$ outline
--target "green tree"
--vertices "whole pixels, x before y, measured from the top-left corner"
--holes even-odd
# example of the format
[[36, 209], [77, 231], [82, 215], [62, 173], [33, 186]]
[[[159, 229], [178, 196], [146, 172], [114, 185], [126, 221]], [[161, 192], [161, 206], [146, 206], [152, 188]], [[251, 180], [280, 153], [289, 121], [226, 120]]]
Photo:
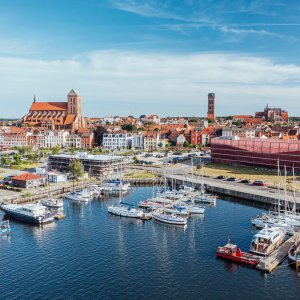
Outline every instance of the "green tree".
[[1, 161], [1, 165], [2, 167], [6, 165], [8, 165], [9, 162], [8, 157], [9, 156], [6, 155], [2, 156]]
[[133, 124], [124, 124], [121, 126], [122, 130], [124, 130], [132, 132], [133, 131], [137, 131], [137, 127]]
[[28, 154], [27, 157], [28, 159], [32, 161], [35, 160], [36, 156], [35, 153], [32, 152]]
[[184, 147], [189, 147], [190, 145], [191, 144], [187, 141], [186, 140], [183, 144]]
[[19, 154], [14, 154], [14, 156], [13, 157], [16, 165], [20, 165], [21, 163], [21, 155]]
[[51, 151], [52, 149], [52, 154], [54, 154], [55, 155], [60, 153], [61, 149], [62, 148], [58, 145], [57, 145], [53, 147], [52, 147]]
[[74, 159], [69, 165], [69, 170], [72, 175], [73, 183], [73, 190], [74, 192], [74, 187], [75, 179], [78, 179], [84, 175], [84, 169], [79, 159]]

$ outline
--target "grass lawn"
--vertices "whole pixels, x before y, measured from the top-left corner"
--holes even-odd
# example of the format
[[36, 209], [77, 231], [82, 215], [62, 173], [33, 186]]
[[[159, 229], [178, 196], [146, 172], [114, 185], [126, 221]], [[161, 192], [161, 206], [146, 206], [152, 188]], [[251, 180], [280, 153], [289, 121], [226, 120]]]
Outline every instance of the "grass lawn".
[[[234, 177], [239, 180], [243, 179], [247, 179], [251, 181], [260, 180], [264, 180], [269, 187], [276, 188], [278, 183], [277, 170], [267, 171], [269, 170], [260, 170], [252, 167], [240, 166], [227, 165], [223, 164], [210, 163], [206, 165], [204, 165], [203, 174], [210, 177], [215, 177], [221, 175], [228, 177]], [[289, 190], [293, 190], [293, 178], [290, 173], [287, 177], [287, 187]], [[300, 192], [300, 176], [296, 176], [296, 190]], [[282, 174], [281, 179], [281, 187], [284, 188], [284, 174]], [[201, 170], [197, 169], [196, 173], [201, 175]]]
[[13, 164], [9, 167], [9, 169], [18, 170], [22, 170], [26, 168], [33, 168], [41, 166], [41, 163], [36, 162], [32, 162], [26, 161], [27, 162], [22, 161], [19, 165]]
[[153, 173], [146, 171], [135, 170], [135, 171], [124, 175], [123, 178], [126, 179], [152, 179], [157, 178]]

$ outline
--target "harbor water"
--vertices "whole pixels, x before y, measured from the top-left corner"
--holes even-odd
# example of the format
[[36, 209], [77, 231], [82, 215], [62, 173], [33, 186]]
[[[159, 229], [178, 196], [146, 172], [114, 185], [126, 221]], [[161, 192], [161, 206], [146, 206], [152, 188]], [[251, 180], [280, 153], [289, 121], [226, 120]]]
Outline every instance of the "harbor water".
[[[0, 238], [0, 299], [283, 299], [296, 299], [300, 297], [300, 275], [285, 260], [273, 274], [266, 274], [251, 268], [215, 258], [216, 248], [225, 244], [229, 236], [232, 242], [237, 244], [244, 250], [248, 252], [251, 240], [256, 231], [250, 224], [250, 218], [260, 213], [264, 209], [247, 205], [240, 201], [231, 199], [217, 201], [217, 207], [207, 207], [204, 216], [191, 217], [186, 228], [163, 224], [153, 220], [145, 222], [140, 220], [117, 217], [107, 213], [107, 205], [118, 202], [118, 198], [106, 200], [95, 200], [86, 204], [80, 204], [65, 200], [64, 205], [66, 219], [42, 226], [34, 226], [14, 221], [10, 222], [12, 231], [11, 236]], [[152, 188], [148, 187], [134, 188], [123, 200], [134, 204], [152, 195]]]

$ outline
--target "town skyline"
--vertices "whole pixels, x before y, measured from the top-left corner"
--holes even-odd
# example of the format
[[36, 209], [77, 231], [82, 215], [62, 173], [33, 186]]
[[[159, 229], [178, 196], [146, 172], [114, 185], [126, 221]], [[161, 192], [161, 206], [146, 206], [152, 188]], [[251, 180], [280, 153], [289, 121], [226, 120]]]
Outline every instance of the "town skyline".
[[[17, 10], [15, 2], [3, 2], [0, 25], [1, 47], [0, 54], [1, 106], [1, 118], [21, 117], [25, 112], [35, 93], [39, 101], [62, 101], [66, 90], [73, 87], [79, 90], [85, 100], [84, 116], [107, 115], [113, 113], [117, 115], [135, 115], [153, 113], [164, 115], [206, 115], [206, 95], [210, 92], [216, 93], [218, 106], [217, 115], [224, 115], [250, 113], [267, 104], [276, 107], [284, 106], [296, 116], [300, 114], [299, 96], [300, 61], [298, 55], [300, 43], [298, 7], [297, 1], [289, 1], [289, 5], [276, 1], [235, 2], [221, 1], [216, 4], [205, 1], [183, 1], [175, 4], [171, 1], [165, 1], [163, 6], [159, 1], [112, 0], [83, 2], [75, 0], [71, 8], [68, 1], [57, 1], [57, 6], [52, 3], [42, 4], [30, 0], [25, 3], [19, 3]], [[51, 27], [43, 18], [45, 10], [51, 17]], [[77, 16], [75, 20], [67, 17], [68, 13]]]

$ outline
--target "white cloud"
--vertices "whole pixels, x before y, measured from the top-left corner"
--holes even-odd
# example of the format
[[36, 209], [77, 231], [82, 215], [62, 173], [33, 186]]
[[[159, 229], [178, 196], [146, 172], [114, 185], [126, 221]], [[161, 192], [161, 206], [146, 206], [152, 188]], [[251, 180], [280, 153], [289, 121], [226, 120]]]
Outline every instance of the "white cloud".
[[83, 96], [86, 115], [99, 116], [106, 114], [121, 114], [129, 111], [133, 114], [148, 113], [156, 112], [165, 115], [206, 115], [206, 98], [208, 92], [216, 92], [219, 114], [252, 113], [262, 108], [267, 102], [271, 105], [280, 105], [289, 110], [294, 114], [299, 114], [300, 108], [298, 97], [300, 93], [300, 66], [275, 63], [268, 59], [237, 54], [211, 53], [195, 53], [182, 55], [176, 54], [164, 54], [111, 51], [101, 51], [81, 55], [69, 60], [33, 60], [4, 57], [0, 57], [1, 105], [0, 116], [21, 116], [27, 112], [34, 92], [40, 101], [64, 101], [69, 89], [76, 88]]

